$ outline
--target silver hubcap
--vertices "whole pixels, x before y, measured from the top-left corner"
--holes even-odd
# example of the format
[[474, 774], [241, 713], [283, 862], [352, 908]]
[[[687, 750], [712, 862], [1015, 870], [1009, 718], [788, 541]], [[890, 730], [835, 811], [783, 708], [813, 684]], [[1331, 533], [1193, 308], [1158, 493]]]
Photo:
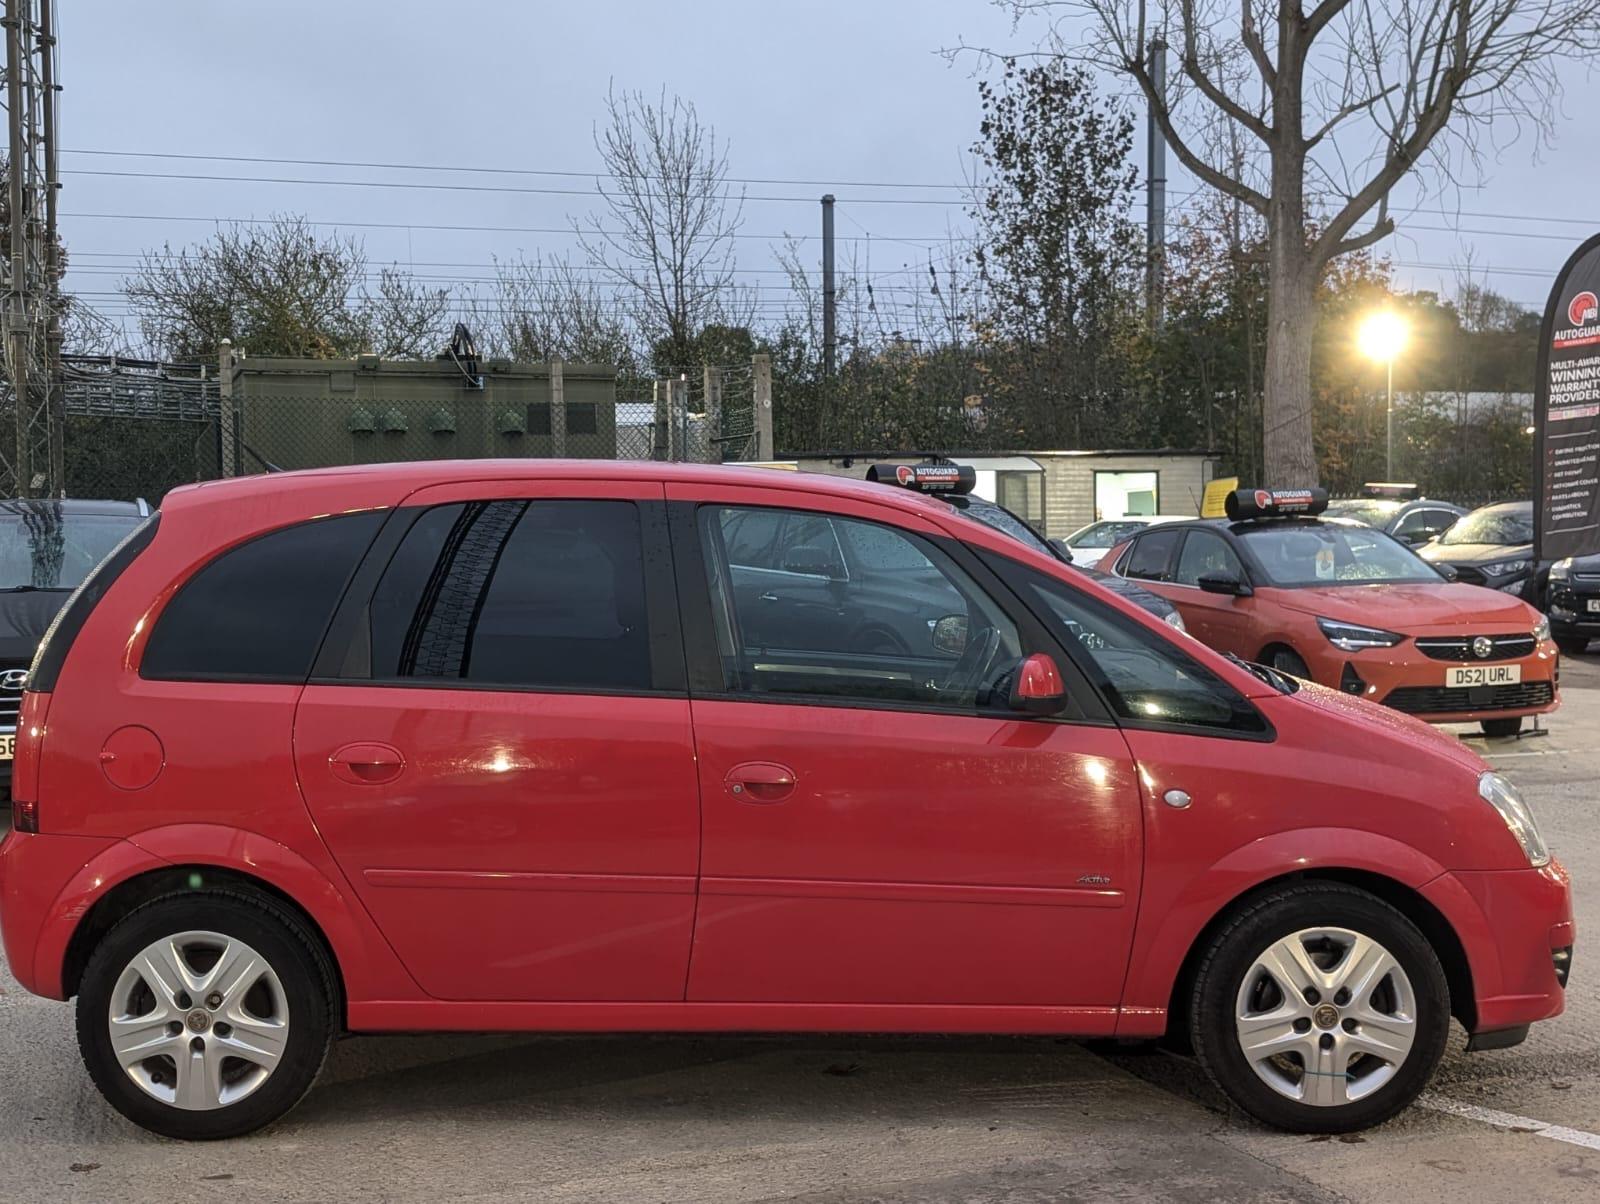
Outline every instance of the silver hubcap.
[[1310, 1105], [1328, 1107], [1355, 1102], [1379, 1090], [1396, 1075], [1415, 1041], [1416, 1001], [1410, 981], [1393, 956], [1378, 943], [1354, 931], [1338, 928], [1300, 930], [1273, 944], [1259, 955], [1244, 977], [1236, 1001], [1236, 1030], [1240, 1048], [1258, 1077], [1280, 1095]]
[[290, 1018], [283, 986], [267, 960], [244, 942], [213, 932], [190, 931], [156, 941], [131, 960], [117, 980], [107, 1017], [113, 1052], [131, 1080], [152, 1097], [179, 1108], [199, 1111], [229, 1106], [253, 1093], [272, 1075], [286, 1048]]

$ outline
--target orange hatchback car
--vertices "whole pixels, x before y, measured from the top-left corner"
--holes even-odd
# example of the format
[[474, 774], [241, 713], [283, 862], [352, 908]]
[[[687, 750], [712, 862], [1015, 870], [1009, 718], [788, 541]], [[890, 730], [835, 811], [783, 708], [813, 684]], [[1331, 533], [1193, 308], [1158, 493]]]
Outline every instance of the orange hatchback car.
[[1111, 550], [1099, 567], [1136, 581], [1177, 605], [1189, 633], [1217, 650], [1392, 707], [1432, 722], [1479, 722], [1489, 736], [1514, 736], [1526, 717], [1554, 710], [1558, 701], [1558, 653], [1545, 616], [1523, 601], [1490, 589], [1456, 582], [1396, 539], [1364, 526], [1318, 516], [1328, 503], [1323, 490], [1238, 490], [1227, 499], [1228, 520], [1171, 524], [1149, 529]]

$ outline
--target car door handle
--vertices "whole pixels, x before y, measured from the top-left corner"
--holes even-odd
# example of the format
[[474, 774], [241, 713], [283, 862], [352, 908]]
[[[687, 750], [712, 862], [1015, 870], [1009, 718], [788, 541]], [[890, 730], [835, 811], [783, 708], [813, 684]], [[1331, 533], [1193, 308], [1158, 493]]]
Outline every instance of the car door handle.
[[385, 744], [364, 742], [345, 745], [330, 756], [330, 767], [335, 776], [347, 782], [363, 785], [376, 785], [391, 782], [400, 776], [405, 764], [403, 755], [396, 749]]
[[733, 767], [724, 778], [725, 786], [732, 795], [741, 801], [753, 803], [773, 803], [782, 801], [794, 793], [797, 777], [791, 769], [780, 764], [768, 762], [749, 762]]
[[777, 594], [771, 591], [767, 591], [759, 595], [759, 600], [763, 602], [777, 602], [779, 599]]

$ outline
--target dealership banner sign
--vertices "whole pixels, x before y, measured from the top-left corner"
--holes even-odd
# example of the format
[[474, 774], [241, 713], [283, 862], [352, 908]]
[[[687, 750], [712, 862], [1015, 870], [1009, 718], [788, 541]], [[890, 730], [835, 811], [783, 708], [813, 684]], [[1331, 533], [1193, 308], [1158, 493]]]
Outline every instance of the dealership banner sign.
[[1534, 404], [1535, 556], [1541, 560], [1600, 553], [1600, 237], [1590, 238], [1570, 257], [1557, 277], [1544, 314]]

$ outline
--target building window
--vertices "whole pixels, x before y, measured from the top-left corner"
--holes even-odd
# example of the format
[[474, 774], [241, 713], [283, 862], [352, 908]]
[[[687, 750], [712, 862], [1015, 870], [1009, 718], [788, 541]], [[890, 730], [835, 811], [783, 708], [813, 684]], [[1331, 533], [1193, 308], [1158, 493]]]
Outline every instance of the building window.
[[566, 429], [568, 434], [577, 435], [597, 435], [597, 403], [587, 403], [568, 403], [566, 407]]
[[552, 408], [550, 402], [535, 402], [527, 404], [527, 434], [538, 436], [550, 436], [552, 432]]
[[1095, 520], [1114, 519], [1132, 516], [1151, 516], [1159, 513], [1159, 474], [1155, 471], [1096, 471], [1094, 475], [1095, 495]]

